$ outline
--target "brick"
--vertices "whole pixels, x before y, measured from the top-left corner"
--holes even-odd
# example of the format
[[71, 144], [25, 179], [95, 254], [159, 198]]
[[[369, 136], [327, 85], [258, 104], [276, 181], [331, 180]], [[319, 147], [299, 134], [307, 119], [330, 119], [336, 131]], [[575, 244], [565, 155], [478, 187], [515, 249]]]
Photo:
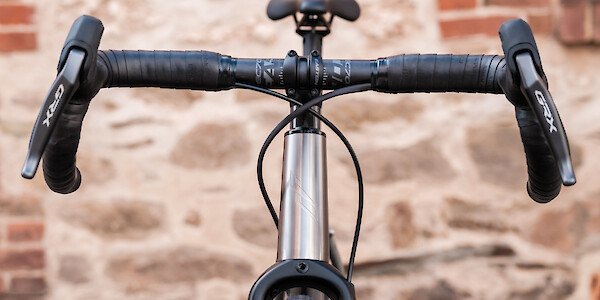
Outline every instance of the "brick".
[[0, 270], [26, 270], [43, 269], [45, 266], [45, 258], [44, 251], [38, 249], [36, 250], [8, 250], [0, 251]]
[[551, 14], [532, 14], [527, 16], [527, 21], [531, 27], [534, 35], [541, 34], [551, 34], [553, 31], [553, 22]]
[[536, 7], [549, 6], [550, 4], [550, 0], [485, 0], [485, 4], [488, 5], [498, 6], [525, 7], [529, 6], [532, 7]]
[[587, 5], [586, 1], [571, 1], [561, 3], [562, 14], [559, 26], [559, 37], [564, 43], [571, 44], [579, 44], [587, 42], [589, 40], [587, 36], [585, 28], [586, 20], [586, 11]]
[[6, 33], [0, 33], [0, 52], [9, 52], [20, 51], [33, 50], [37, 48], [36, 34], [32, 32], [8, 32]]
[[8, 232], [7, 237], [10, 242], [21, 242], [40, 241], [44, 235], [44, 231], [45, 227], [43, 223], [33, 221], [35, 222], [27, 222], [11, 224], [8, 225], [7, 230]]
[[46, 293], [46, 282], [44, 278], [40, 277], [26, 278], [28, 277], [16, 277], [12, 278], [10, 286], [10, 293], [14, 294], [27, 295], [38, 295]]
[[32, 24], [34, 19], [34, 9], [31, 5], [13, 4], [4, 4], [0, 3], [0, 24], [4, 25], [13, 24]]
[[452, 10], [457, 10], [475, 8], [477, 4], [477, 0], [438, 0], [438, 6], [439, 10], [445, 11]]
[[461, 19], [440, 21], [441, 36], [444, 38], [465, 37], [475, 35], [483, 35], [493, 37], [498, 37], [498, 31], [502, 23], [516, 17], [496, 16], [492, 16], [488, 17], [465, 18]]

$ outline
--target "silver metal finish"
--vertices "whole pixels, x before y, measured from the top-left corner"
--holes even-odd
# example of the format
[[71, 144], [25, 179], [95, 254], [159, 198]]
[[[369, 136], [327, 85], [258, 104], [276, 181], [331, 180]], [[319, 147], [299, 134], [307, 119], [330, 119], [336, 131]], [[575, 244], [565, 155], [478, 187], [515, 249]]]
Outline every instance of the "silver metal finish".
[[297, 132], [287, 134], [284, 141], [284, 155], [283, 170], [278, 249], [278, 261], [293, 259], [308, 259], [324, 261], [329, 261], [329, 233], [328, 216], [325, 136], [321, 133], [309, 132]]

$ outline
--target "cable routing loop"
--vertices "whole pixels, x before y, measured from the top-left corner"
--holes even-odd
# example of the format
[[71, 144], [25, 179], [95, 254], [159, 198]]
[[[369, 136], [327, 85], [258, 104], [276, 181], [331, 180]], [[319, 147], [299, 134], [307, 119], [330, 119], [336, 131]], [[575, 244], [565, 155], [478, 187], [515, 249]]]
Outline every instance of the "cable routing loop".
[[[369, 83], [344, 87], [315, 98], [305, 104], [300, 106], [295, 110], [286, 116], [273, 130], [266, 139], [259, 154], [257, 165], [257, 176], [262, 195], [277, 227], [278, 219], [265, 187], [263, 175], [263, 160], [267, 149], [278, 133], [290, 123], [295, 118], [300, 115], [309, 111], [322, 121], [336, 133], [344, 143], [348, 149], [352, 157], [357, 174], [359, 195], [357, 218], [351, 253], [348, 266], [347, 277], [348, 282], [351, 282], [352, 275], [360, 231], [364, 202], [364, 193], [362, 175], [358, 161], [353, 149], [348, 141], [339, 130], [332, 123], [322, 116], [310, 108], [314, 106], [318, 105], [322, 102], [337, 96], [364, 91], [371, 90], [373, 86]], [[295, 104], [299, 104], [298, 101], [269, 90], [249, 85], [237, 83], [236, 86], [261, 92], [280, 98]]]

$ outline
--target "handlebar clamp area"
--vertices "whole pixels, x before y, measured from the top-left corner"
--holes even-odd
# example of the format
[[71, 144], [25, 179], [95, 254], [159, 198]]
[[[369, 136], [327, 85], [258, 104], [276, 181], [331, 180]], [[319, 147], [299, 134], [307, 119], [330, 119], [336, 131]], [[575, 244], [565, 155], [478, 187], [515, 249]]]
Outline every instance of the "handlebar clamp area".
[[287, 90], [291, 89], [309, 94], [311, 99], [321, 94], [322, 83], [324, 78], [324, 63], [319, 51], [313, 50], [310, 56], [298, 56], [296, 51], [290, 50], [284, 59], [283, 64], [283, 82], [286, 89]]

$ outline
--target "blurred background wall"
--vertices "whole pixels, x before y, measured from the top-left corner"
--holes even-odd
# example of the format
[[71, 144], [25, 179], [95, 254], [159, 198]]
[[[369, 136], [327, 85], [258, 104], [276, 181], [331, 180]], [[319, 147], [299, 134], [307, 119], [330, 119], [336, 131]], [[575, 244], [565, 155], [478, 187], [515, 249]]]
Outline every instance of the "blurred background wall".
[[[108, 0], [0, 0], [0, 299], [166, 299], [245, 299], [254, 280], [275, 261], [276, 232], [259, 192], [255, 173], [256, 157], [264, 139], [275, 124], [289, 112], [287, 103], [247, 91], [208, 92], [149, 89], [117, 89], [101, 91], [91, 104], [83, 130], [77, 162], [84, 176], [80, 190], [67, 196], [51, 193], [40, 175], [30, 182], [19, 177], [32, 126], [53, 77], [61, 47], [71, 24], [81, 13], [99, 17], [106, 27], [100, 49], [167, 49], [210, 50], [238, 57], [283, 57], [289, 49], [301, 50], [301, 39], [295, 33], [292, 19], [270, 22], [265, 13], [267, 1], [203, 0], [160, 1]], [[502, 53], [497, 31], [503, 21], [520, 16], [532, 25], [552, 91], [570, 139], [579, 182], [548, 204], [538, 204], [529, 199], [525, 191], [526, 169], [512, 106], [502, 96], [465, 94], [384, 95], [367, 93], [345, 96], [324, 104], [324, 114], [344, 130], [359, 155], [366, 183], [366, 206], [354, 280], [360, 299], [599, 299], [596, 275], [600, 270], [600, 189], [598, 182], [600, 131], [600, 97], [596, 94], [600, 81], [600, 2], [572, 0], [361, 0], [362, 15], [356, 23], [335, 19], [332, 34], [324, 39], [324, 58], [375, 58], [404, 53]], [[344, 260], [349, 256], [356, 210], [356, 184], [350, 159], [342, 143], [329, 133], [330, 221]], [[266, 184], [274, 200], [280, 193], [282, 140], [280, 136], [266, 155]]]

